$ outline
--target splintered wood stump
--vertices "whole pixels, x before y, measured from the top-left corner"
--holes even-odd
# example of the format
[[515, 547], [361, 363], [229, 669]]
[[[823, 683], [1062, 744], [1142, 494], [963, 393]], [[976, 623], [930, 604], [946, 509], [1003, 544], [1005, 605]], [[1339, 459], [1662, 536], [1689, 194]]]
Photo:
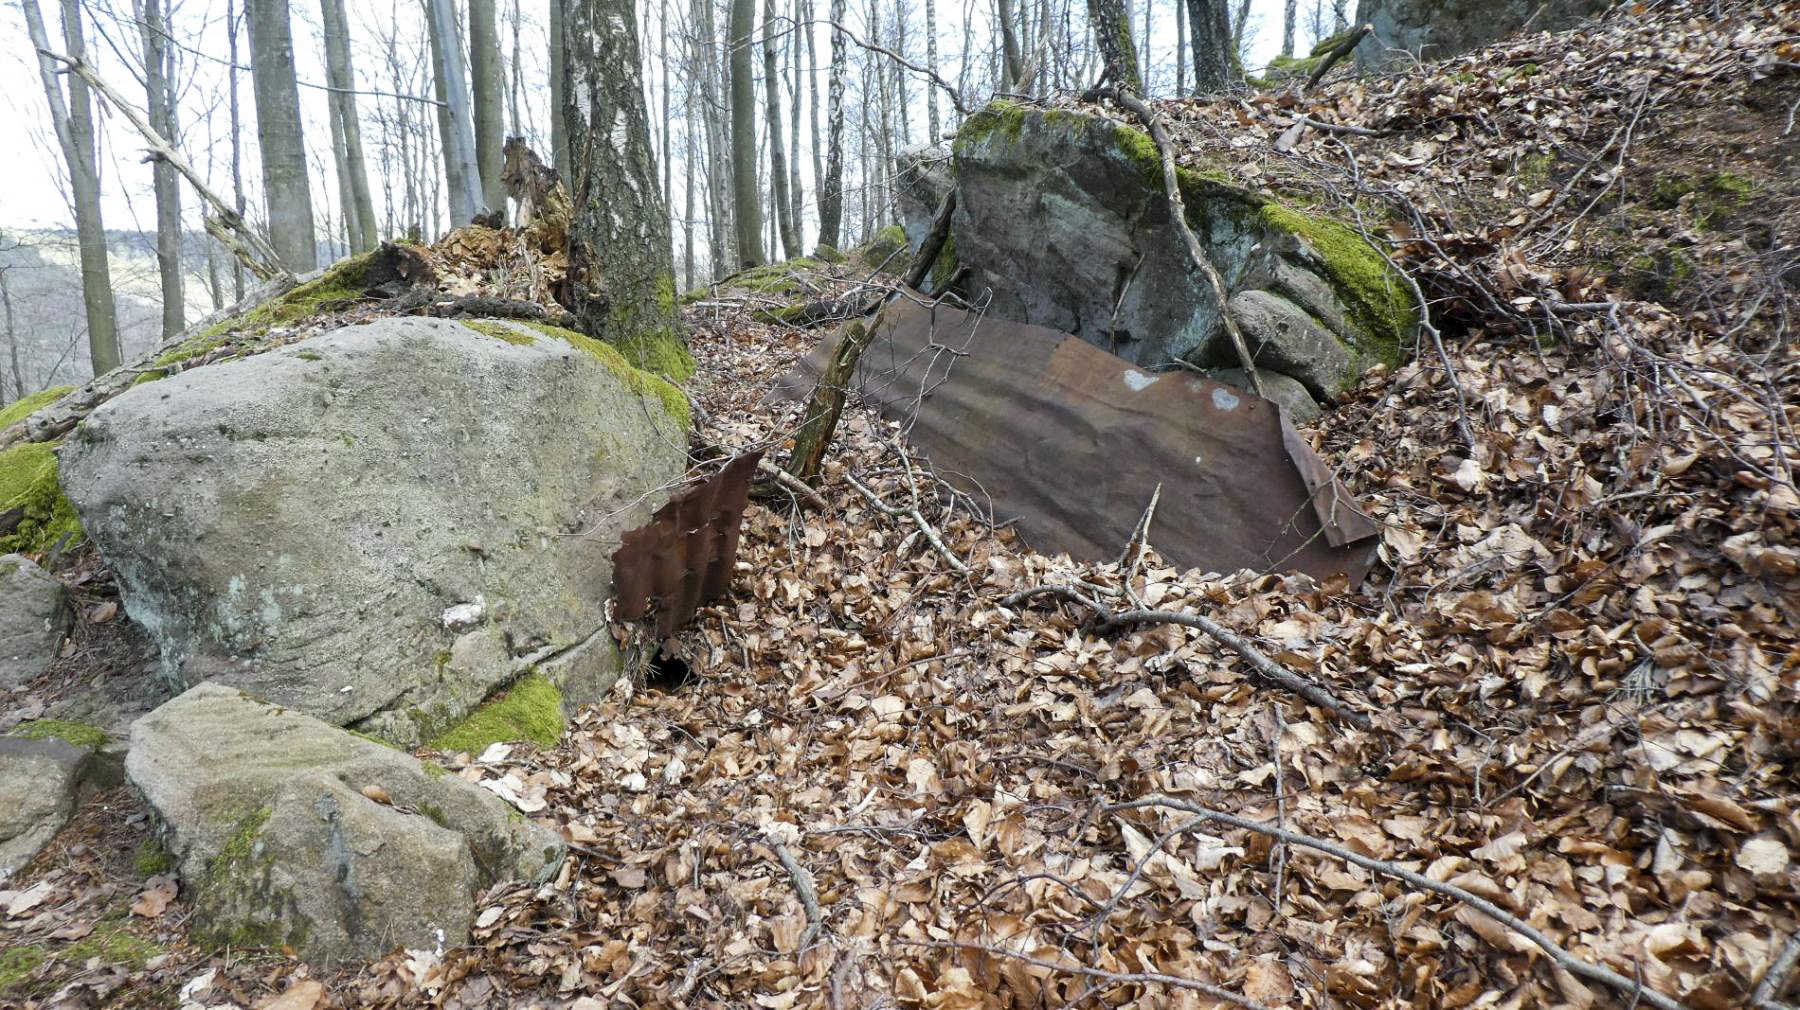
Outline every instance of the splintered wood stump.
[[830, 361], [808, 400], [802, 422], [785, 469], [797, 478], [811, 485], [816, 485], [823, 457], [832, 440], [845, 401], [846, 391], [854, 376], [857, 361], [868, 344], [874, 328], [872, 322], [858, 320], [848, 323], [839, 338]]

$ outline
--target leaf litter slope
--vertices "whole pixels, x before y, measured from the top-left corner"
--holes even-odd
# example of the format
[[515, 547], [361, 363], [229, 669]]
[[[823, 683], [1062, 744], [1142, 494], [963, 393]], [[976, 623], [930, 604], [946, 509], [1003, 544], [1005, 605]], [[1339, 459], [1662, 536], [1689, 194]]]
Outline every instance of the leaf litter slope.
[[[1161, 564], [1085, 565], [1030, 553], [970, 499], [945, 497], [921, 467], [923, 511], [972, 574], [958, 577], [908, 521], [871, 507], [846, 476], [902, 506], [908, 485], [883, 423], [851, 410], [814, 512], [773, 497], [748, 513], [734, 594], [704, 612], [678, 643], [697, 681], [672, 693], [636, 688], [582, 714], [560, 746], [452, 764], [566, 831], [572, 856], [554, 879], [490, 894], [471, 950], [408, 953], [330, 977], [326, 1002], [346, 1006], [859, 1006], [1214, 1005], [1199, 983], [1269, 1006], [1591, 1006], [1635, 1001], [1579, 979], [1472, 907], [1250, 831], [1186, 826], [1183, 811], [1106, 808], [1160, 795], [1300, 831], [1477, 894], [1593, 963], [1695, 1008], [1741, 1006], [1800, 923], [1794, 856], [1800, 845], [1794, 453], [1793, 178], [1780, 176], [1783, 118], [1800, 93], [1800, 10], [1791, 4], [1638, 8], [1572, 35], [1530, 37], [1404, 76], [1330, 85], [1314, 97], [1163, 105], [1189, 158], [1222, 159], [1291, 197], [1341, 195], [1421, 282], [1447, 344], [1366, 382], [1310, 434], [1381, 521], [1388, 574], [1354, 592], [1295, 576], [1178, 572]], [[723, 296], [692, 309], [704, 440], [734, 446], [779, 442], [795, 421], [759, 398], [814, 338], [758, 323]], [[1003, 596], [1046, 583], [1212, 617], [1372, 717], [1364, 731], [1257, 679], [1235, 654], [1188, 628], [1155, 626], [1099, 637], [1080, 608], [1043, 601], [1003, 609]], [[1701, 188], [1657, 193], [1658, 172], [1732, 173], [1754, 180], [1755, 213], [1702, 205]], [[281, 992], [293, 965], [228, 966], [233, 993]], [[1307, 129], [1280, 151], [1295, 114], [1384, 136]], [[1760, 119], [1732, 145], [1721, 139], [1719, 109]], [[1680, 283], [1641, 283], [1677, 256], [1690, 264]], [[1478, 445], [1459, 444], [1455, 375]]]

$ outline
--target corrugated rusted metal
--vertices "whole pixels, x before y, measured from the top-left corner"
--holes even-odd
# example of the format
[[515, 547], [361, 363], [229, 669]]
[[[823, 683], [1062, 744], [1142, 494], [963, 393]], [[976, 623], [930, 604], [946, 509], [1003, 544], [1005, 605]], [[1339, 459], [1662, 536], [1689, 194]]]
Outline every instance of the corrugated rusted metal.
[[[908, 435], [947, 481], [992, 500], [998, 519], [1013, 519], [1034, 548], [1098, 562], [1117, 558], [1159, 482], [1164, 487], [1149, 539], [1166, 558], [1178, 564], [1221, 572], [1298, 570], [1322, 578], [1341, 574], [1359, 582], [1372, 562], [1375, 528], [1272, 403], [1192, 373], [1148, 373], [1077, 338], [1040, 327], [902, 301], [885, 308], [858, 368], [854, 389], [886, 416], [908, 424]], [[828, 340], [780, 383], [778, 394], [804, 400], [828, 360], [834, 341]]]
[[762, 454], [761, 449], [732, 458], [713, 474], [676, 492], [644, 525], [625, 534], [613, 556], [616, 618], [627, 620], [643, 619], [655, 607], [658, 637], [666, 637], [692, 618], [700, 606], [724, 593], [730, 584], [751, 482]]

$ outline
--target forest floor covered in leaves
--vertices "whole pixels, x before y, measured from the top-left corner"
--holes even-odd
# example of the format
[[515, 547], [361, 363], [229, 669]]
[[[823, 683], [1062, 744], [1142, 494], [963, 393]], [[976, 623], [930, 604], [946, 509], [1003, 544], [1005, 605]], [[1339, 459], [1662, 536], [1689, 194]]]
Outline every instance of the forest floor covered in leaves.
[[[1436, 324], [1406, 365], [1374, 373], [1307, 433], [1381, 525], [1383, 569], [1357, 589], [1298, 576], [1177, 572], [1154, 555], [1098, 566], [1038, 555], [897, 447], [879, 418], [848, 411], [815, 507], [774, 490], [748, 512], [734, 589], [677, 636], [686, 681], [633, 677], [549, 750], [522, 745], [448, 762], [565, 834], [572, 852], [555, 879], [488, 894], [470, 949], [399, 952], [372, 966], [320, 972], [276, 954], [209, 956], [185, 944], [174, 886], [131, 859], [148, 828], [125, 792], [97, 798], [0, 911], [0, 945], [42, 940], [59, 954], [35, 969], [26, 1005], [269, 1007], [878, 1007], [1180, 1006], [1357, 1007], [1745, 1006], [1800, 925], [1800, 500], [1795, 490], [1800, 368], [1792, 317], [1800, 232], [1800, 4], [1630, 12], [1579, 33], [1527, 38], [1406, 75], [1337, 82], [1314, 95], [1160, 104], [1185, 152], [1292, 196], [1341, 201], [1419, 280]], [[780, 446], [795, 417], [763, 394], [824, 333], [768, 325], [727, 286], [690, 308], [699, 442], [718, 447]], [[1065, 598], [1004, 599], [1037, 586], [1057, 586], [1113, 610], [1132, 605], [1209, 615], [1360, 714], [1343, 719], [1260, 678], [1237, 652], [1185, 626], [1097, 630], [1090, 608]], [[1612, 988], [1422, 878], [1476, 896], [1627, 987]], [[968, 574], [959, 574], [909, 520], [872, 508], [848, 475], [894, 505], [916, 501]], [[1354, 861], [1195, 813], [1216, 811], [1328, 842]], [[143, 945], [121, 961], [77, 950], [90, 939]]]

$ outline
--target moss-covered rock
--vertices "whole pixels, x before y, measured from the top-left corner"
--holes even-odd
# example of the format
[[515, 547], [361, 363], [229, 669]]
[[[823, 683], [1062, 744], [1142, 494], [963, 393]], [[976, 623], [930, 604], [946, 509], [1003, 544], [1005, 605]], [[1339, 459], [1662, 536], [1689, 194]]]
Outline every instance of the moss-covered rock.
[[0, 431], [4, 431], [16, 423], [22, 421], [40, 409], [53, 403], [76, 387], [66, 385], [51, 388], [27, 395], [0, 408]]
[[81, 748], [97, 751], [106, 745], [111, 737], [103, 730], [81, 722], [53, 719], [39, 719], [22, 723], [12, 729], [8, 735], [28, 739], [59, 739]]
[[[974, 270], [971, 287], [993, 291], [992, 312], [1005, 317], [1069, 332], [1138, 364], [1164, 368], [1179, 359], [1203, 367], [1233, 367], [1239, 362], [1224, 332], [1217, 300], [1169, 219], [1161, 156], [1146, 132], [1106, 116], [997, 100], [969, 119], [960, 130], [954, 151], [959, 203], [953, 222], [954, 258]], [[1265, 368], [1290, 369], [1317, 396], [1328, 399], [1350, 386], [1363, 369], [1377, 362], [1392, 362], [1413, 336], [1419, 314], [1409, 286], [1384, 255], [1344, 222], [1321, 213], [1284, 204], [1271, 195], [1239, 185], [1222, 166], [1201, 162], [1177, 165], [1176, 178], [1190, 227], [1231, 291], [1266, 294], [1244, 302], [1258, 311], [1237, 321], [1243, 327], [1268, 323], [1270, 331], [1248, 334]], [[1315, 361], [1294, 357], [1307, 346], [1322, 352]]]
[[856, 257], [861, 263], [873, 268], [896, 272], [905, 267], [904, 254], [906, 247], [906, 233], [900, 224], [891, 224], [881, 228], [857, 250]]
[[540, 674], [531, 673], [522, 677], [500, 695], [495, 696], [454, 726], [429, 742], [429, 747], [448, 752], [465, 752], [477, 755], [493, 743], [529, 741], [543, 747], [555, 746], [566, 726], [562, 693]]
[[71, 544], [82, 540], [82, 528], [75, 510], [61, 489], [59, 481], [59, 442], [20, 444], [0, 451], [0, 513], [21, 508], [23, 514], [11, 531], [0, 535], [0, 553], [43, 553], [67, 535]]

